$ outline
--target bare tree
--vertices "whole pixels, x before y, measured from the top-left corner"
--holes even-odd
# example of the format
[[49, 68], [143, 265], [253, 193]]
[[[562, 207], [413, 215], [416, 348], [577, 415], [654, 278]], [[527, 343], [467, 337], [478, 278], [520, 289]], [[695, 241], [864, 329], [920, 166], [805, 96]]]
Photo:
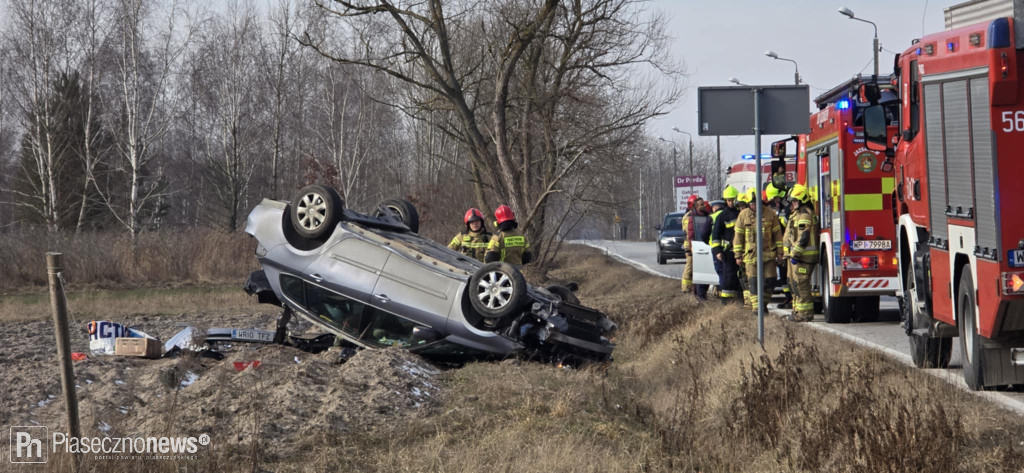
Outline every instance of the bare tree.
[[240, 217], [240, 207], [262, 155], [260, 136], [263, 124], [257, 120], [262, 114], [264, 94], [260, 95], [257, 56], [261, 39], [256, 13], [249, 4], [236, 2], [223, 17], [212, 20], [204, 31], [200, 48], [193, 61], [202, 65], [192, 75], [192, 91], [199, 95], [197, 113], [203, 117], [206, 161], [212, 191], [216, 197], [224, 217], [223, 226], [230, 231], [236, 230]]
[[[680, 94], [674, 84], [682, 72], [665, 54], [665, 20], [658, 16], [646, 19], [640, 0], [507, 0], [494, 3], [425, 1], [391, 2], [314, 1], [324, 15], [321, 22], [310, 24], [301, 41], [337, 63], [363, 66], [396, 78], [423, 92], [414, 107], [425, 111], [450, 111], [457, 123], [440, 128], [463, 144], [480, 203], [488, 191], [521, 212], [520, 223], [529, 228], [535, 216], [542, 223], [548, 197], [566, 191], [561, 181], [579, 169], [584, 156], [614, 158], [614, 151], [629, 136], [640, 132], [646, 120], [662, 113]], [[358, 47], [340, 48], [326, 34], [331, 19], [341, 19]], [[659, 89], [630, 79], [641, 68], [669, 80], [668, 88]]]
[[54, 93], [54, 86], [60, 78], [68, 76], [73, 59], [69, 35], [75, 16], [75, 2], [55, 0], [20, 0], [10, 2], [11, 29], [6, 32], [4, 41], [11, 45], [11, 58], [16, 61], [11, 70], [12, 80], [6, 84], [13, 89], [10, 94], [16, 100], [24, 118], [23, 155], [28, 158], [21, 161], [24, 189], [11, 191], [20, 197], [17, 205], [40, 217], [52, 234], [60, 229], [63, 196], [60, 192], [57, 175], [68, 159], [66, 135], [61, 133], [59, 118], [63, 104]]
[[162, 29], [159, 25], [158, 7], [163, 5], [151, 0], [117, 0], [115, 7], [115, 30], [113, 43], [116, 59], [116, 78], [111, 85], [106, 102], [118, 110], [107, 122], [121, 163], [116, 167], [126, 180], [124, 195], [116, 196], [100, 188], [101, 196], [118, 222], [128, 230], [134, 239], [144, 228], [143, 216], [148, 212], [157, 212], [167, 194], [166, 181], [162, 179], [157, 144], [167, 134], [174, 122], [182, 102], [180, 95], [175, 93], [173, 86], [179, 62], [191, 41], [196, 25], [183, 4], [176, 0], [167, 6]]

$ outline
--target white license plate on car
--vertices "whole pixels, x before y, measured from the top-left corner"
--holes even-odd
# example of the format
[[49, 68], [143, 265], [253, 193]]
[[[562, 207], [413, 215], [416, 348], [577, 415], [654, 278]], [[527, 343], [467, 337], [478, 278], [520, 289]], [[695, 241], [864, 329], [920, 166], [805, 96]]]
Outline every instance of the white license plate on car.
[[850, 245], [851, 250], [890, 250], [892, 247], [892, 242], [889, 240], [853, 240]]
[[231, 336], [232, 340], [272, 343], [273, 342], [274, 332], [270, 331], [251, 329], [232, 329]]

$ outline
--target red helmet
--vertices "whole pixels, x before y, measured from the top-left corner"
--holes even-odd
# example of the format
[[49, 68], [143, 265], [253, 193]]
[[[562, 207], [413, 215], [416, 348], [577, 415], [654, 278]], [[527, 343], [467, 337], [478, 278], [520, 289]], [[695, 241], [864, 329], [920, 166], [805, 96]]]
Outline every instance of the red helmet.
[[688, 198], [687, 202], [687, 206], [692, 208], [694, 204], [699, 198], [699, 196], [695, 194], [693, 194]]
[[495, 217], [498, 224], [515, 219], [515, 215], [513, 211], [509, 206], [505, 205], [501, 205], [496, 209], [495, 213]]
[[475, 220], [483, 221], [484, 217], [483, 213], [478, 209], [474, 208], [470, 208], [465, 214], [464, 219], [464, 223], [468, 225], [471, 222]]

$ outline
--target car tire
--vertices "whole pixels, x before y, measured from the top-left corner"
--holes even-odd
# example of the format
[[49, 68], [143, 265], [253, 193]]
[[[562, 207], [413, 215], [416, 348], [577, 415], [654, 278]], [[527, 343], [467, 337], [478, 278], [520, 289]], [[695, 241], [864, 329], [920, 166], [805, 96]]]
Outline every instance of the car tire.
[[568, 288], [564, 286], [555, 285], [551, 285], [544, 288], [549, 292], [560, 298], [563, 301], [573, 304], [577, 304], [581, 303], [574, 293]]
[[319, 185], [309, 185], [299, 191], [289, 207], [290, 219], [294, 230], [300, 237], [310, 240], [321, 239], [330, 235], [341, 218], [344, 208], [343, 200], [333, 188]]
[[419, 217], [418, 212], [414, 205], [407, 200], [401, 199], [388, 199], [378, 204], [376, 211], [374, 216], [378, 217], [391, 216], [402, 222], [413, 233], [418, 233], [419, 225]]
[[667, 259], [660, 253], [658, 253], [657, 257], [657, 261], [659, 265], [663, 265], [667, 263]]
[[963, 269], [959, 284], [956, 308], [961, 348], [962, 368], [964, 379], [969, 388], [973, 390], [981, 390], [985, 386], [984, 377], [984, 362], [982, 340], [975, 325], [975, 317], [974, 308], [976, 307], [974, 283], [970, 268], [968, 267]]
[[880, 314], [880, 296], [860, 296], [855, 298], [851, 315], [851, 321], [857, 323], [877, 322]]
[[470, 279], [470, 284], [467, 289], [471, 305], [478, 314], [487, 319], [501, 319], [518, 311], [527, 298], [527, 285], [525, 279], [520, 271], [511, 265], [503, 262], [492, 262], [484, 265], [477, 270]]

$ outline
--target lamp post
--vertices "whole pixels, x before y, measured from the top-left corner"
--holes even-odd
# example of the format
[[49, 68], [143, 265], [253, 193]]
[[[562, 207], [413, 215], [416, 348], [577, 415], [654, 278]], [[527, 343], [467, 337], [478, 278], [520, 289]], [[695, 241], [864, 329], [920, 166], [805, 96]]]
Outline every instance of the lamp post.
[[738, 79], [734, 77], [730, 77], [728, 81], [737, 85], [744, 86], [748, 86], [747, 84], [741, 83]]
[[659, 136], [658, 139], [663, 142], [669, 143], [673, 145], [673, 184], [674, 186], [675, 179], [678, 173], [677, 166], [677, 156], [678, 146], [674, 141], [670, 140], [664, 138]]
[[879, 72], [879, 63], [878, 59], [879, 49], [879, 43], [877, 33], [877, 25], [873, 22], [861, 18], [857, 18], [852, 10], [846, 7], [842, 7], [838, 9], [839, 13], [848, 17], [851, 19], [871, 24], [874, 29], [873, 49], [874, 67], [874, 75], [877, 79]]
[[794, 76], [795, 85], [800, 85], [801, 80], [799, 74], [797, 62], [794, 60], [781, 57], [773, 50], [766, 50], [764, 54], [768, 57], [778, 60], [787, 61], [793, 63], [795, 67], [795, 71]]
[[683, 131], [677, 128], [678, 127], [673, 127], [672, 130], [678, 133], [684, 134], [688, 136], [689, 140], [689, 173], [691, 176], [694, 175], [693, 162], [693, 142], [692, 135], [688, 132]]

